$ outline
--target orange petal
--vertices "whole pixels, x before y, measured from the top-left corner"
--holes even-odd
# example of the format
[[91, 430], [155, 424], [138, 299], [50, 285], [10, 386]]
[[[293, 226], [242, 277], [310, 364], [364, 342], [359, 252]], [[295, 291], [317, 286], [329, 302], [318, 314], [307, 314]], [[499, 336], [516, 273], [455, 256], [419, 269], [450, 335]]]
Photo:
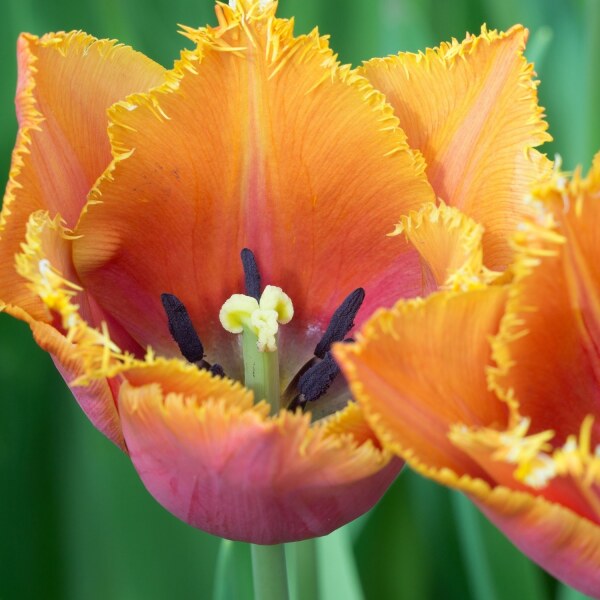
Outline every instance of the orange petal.
[[466, 476], [459, 477], [447, 469], [437, 470], [410, 463], [422, 474], [452, 488], [460, 490], [467, 494], [483, 512], [520, 550], [554, 576], [580, 591], [596, 598], [600, 596], [600, 525], [576, 514], [567, 508], [525, 492], [512, 490], [502, 486], [491, 487], [483, 481]]
[[447, 468], [437, 469], [429, 467], [412, 458], [406, 462], [424, 476], [463, 492], [474, 501], [483, 513], [525, 554], [554, 576], [580, 591], [600, 598], [600, 523], [580, 516], [567, 508], [530, 493], [515, 490], [502, 486], [491, 487], [487, 482], [464, 475], [460, 477]]
[[451, 441], [466, 453], [483, 468], [496, 483], [515, 490], [527, 491], [571, 510], [578, 515], [600, 524], [600, 500], [599, 489], [600, 458], [587, 448], [580, 447], [575, 439], [563, 447], [553, 452], [551, 442], [555, 432], [545, 431], [534, 434], [528, 434], [530, 419], [523, 419], [516, 426], [500, 431], [489, 428], [470, 428], [463, 426], [454, 427], [450, 434]]
[[106, 111], [111, 104], [132, 92], [145, 90], [162, 82], [164, 69], [142, 55], [108, 40], [98, 40], [81, 32], [47, 34], [41, 38], [26, 34], [20, 36], [18, 46], [19, 74], [16, 103], [20, 129], [17, 137], [1, 220], [0, 254], [4, 257], [0, 264], [0, 298], [5, 302], [21, 306], [37, 318], [42, 318], [43, 306], [26, 288], [14, 270], [12, 258], [17, 253], [25, 234], [25, 224], [30, 214], [41, 209], [49, 211], [52, 217], [59, 212], [70, 227], [75, 224], [91, 187], [111, 160]]
[[332, 312], [350, 291], [362, 285], [368, 292], [362, 314], [367, 315], [377, 305], [391, 304], [399, 295], [420, 292], [419, 266], [404, 240], [385, 237], [402, 213], [433, 197], [420, 155], [411, 151], [384, 97], [346, 67], [339, 67], [327, 43], [316, 31], [294, 39], [291, 21], [273, 18], [275, 4], [237, 3], [237, 10], [219, 4], [220, 28], [185, 31], [199, 46], [185, 52], [161, 90], [133, 97], [111, 109], [111, 136], [117, 157], [112, 171], [103, 177], [77, 231], [84, 236], [75, 242], [75, 263], [83, 282], [144, 346], [149, 343], [162, 353], [176, 353], [159, 300], [162, 292], [174, 293], [184, 301], [207, 349], [209, 361], [217, 360], [234, 377], [240, 368], [231, 358], [238, 350], [237, 340], [223, 331], [217, 319], [221, 305], [232, 294], [244, 291], [239, 252], [245, 246], [255, 251], [265, 284], [281, 286], [294, 302], [295, 319], [281, 331], [282, 353], [299, 355], [290, 372], [307, 359]]
[[[494, 356], [500, 368], [493, 373], [492, 381], [500, 393], [519, 406], [520, 413], [532, 419], [532, 433], [549, 429], [556, 431], [555, 445], [563, 444], [568, 435], [578, 431], [586, 415], [599, 415], [600, 397], [600, 294], [600, 243], [597, 232], [600, 228], [600, 162], [597, 162], [589, 178], [584, 181], [578, 176], [568, 185], [562, 177], [558, 177], [553, 185], [538, 192], [538, 199], [544, 203], [539, 219], [551, 219], [550, 223], [530, 224], [518, 236], [519, 253], [515, 267], [516, 281], [499, 336], [494, 343]], [[600, 443], [600, 419], [595, 419], [593, 443]], [[553, 210], [553, 216], [543, 212], [548, 207]]]
[[157, 359], [156, 363], [123, 372], [126, 381], [121, 389], [119, 404], [126, 442], [133, 462], [148, 490], [165, 508], [187, 523], [221, 537], [263, 544], [280, 543], [324, 535], [362, 514], [376, 502], [397, 474], [401, 463], [376, 449], [371, 441], [361, 442], [354, 438], [350, 427], [342, 433], [336, 433], [321, 425], [310, 426], [309, 416], [285, 411], [271, 419], [265, 402], [252, 407], [252, 394], [240, 385], [188, 366], [179, 361]]
[[385, 446], [407, 460], [414, 456], [422, 463], [438, 468], [446, 467], [461, 473], [483, 476], [483, 471], [448, 439], [450, 425], [463, 423], [506, 425], [508, 408], [487, 389], [485, 366], [490, 364], [491, 352], [488, 337], [497, 331], [506, 300], [506, 290], [500, 286], [462, 293], [442, 292], [433, 294], [423, 301], [400, 302], [391, 310], [383, 310], [370, 320], [358, 336], [356, 344], [338, 344], [335, 349], [335, 355], [349, 383], [354, 396], [365, 411], [368, 421]]
[[425, 203], [420, 209], [402, 217], [392, 235], [404, 234], [421, 255], [424, 293], [428, 293], [441, 288], [458, 290], [481, 287], [499, 275], [483, 268], [481, 242], [484, 228], [468, 217], [458, 209], [442, 204]]
[[375, 87], [383, 92], [394, 107], [412, 147], [420, 149], [428, 164], [427, 173], [437, 195], [485, 226], [484, 245], [484, 262], [489, 268], [502, 270], [509, 263], [512, 254], [508, 244], [508, 236], [529, 209], [523, 202], [531, 184], [550, 170], [549, 160], [530, 149], [550, 140], [538, 103], [533, 70], [522, 55], [528, 32], [519, 25], [504, 33], [484, 29], [479, 37], [470, 35], [460, 44], [454, 40], [424, 54], [401, 53], [396, 56], [368, 61], [362, 71]]

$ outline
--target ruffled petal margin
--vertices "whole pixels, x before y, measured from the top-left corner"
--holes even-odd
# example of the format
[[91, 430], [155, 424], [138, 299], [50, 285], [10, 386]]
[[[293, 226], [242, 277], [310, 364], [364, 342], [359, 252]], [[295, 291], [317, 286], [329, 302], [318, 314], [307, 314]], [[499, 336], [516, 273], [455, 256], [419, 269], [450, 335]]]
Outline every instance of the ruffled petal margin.
[[[122, 373], [127, 382], [121, 389], [119, 404], [125, 438], [133, 463], [150, 493], [168, 510], [191, 525], [225, 538], [264, 544], [282, 543], [326, 534], [364, 513], [378, 500], [398, 473], [402, 463], [377, 448], [372, 436], [364, 440], [365, 425], [359, 426], [360, 412], [355, 406], [349, 408], [354, 414], [349, 418], [339, 417], [338, 426], [310, 425], [310, 416], [284, 411], [274, 418], [268, 418], [268, 406], [262, 402], [253, 406], [252, 393], [239, 384], [211, 376], [208, 372], [191, 369], [177, 360], [165, 361], [158, 359], [156, 363], [133, 368]], [[352, 433], [359, 430], [358, 440]]]
[[571, 181], [558, 172], [551, 182], [535, 190], [532, 196], [537, 212], [536, 220], [522, 226], [515, 238], [516, 258], [514, 268], [515, 280], [499, 334], [493, 341], [493, 356], [499, 368], [492, 370], [490, 381], [499, 395], [516, 407], [521, 414], [531, 419], [532, 433], [548, 430], [556, 432], [553, 445], [558, 446], [578, 430], [586, 415], [597, 415], [592, 430], [592, 447], [600, 443], [600, 239], [600, 160], [597, 159], [588, 177], [584, 178], [577, 172]]
[[488, 337], [497, 332], [506, 303], [507, 291], [502, 285], [463, 293], [437, 292], [423, 300], [400, 302], [392, 310], [380, 310], [358, 333], [355, 344], [337, 344], [334, 353], [354, 396], [364, 410], [369, 423], [385, 446], [404, 458], [417, 454], [426, 464], [439, 468], [445, 467], [475, 476], [485, 477], [484, 472], [448, 439], [449, 426], [459, 423], [507, 425], [509, 419], [507, 406], [488, 390], [485, 367], [491, 363], [491, 352]]
[[30, 289], [40, 300], [44, 309], [43, 317], [47, 322], [35, 320], [21, 308], [13, 305], [6, 305], [2, 307], [7, 313], [28, 323], [39, 346], [50, 354], [56, 366], [84, 412], [96, 428], [123, 450], [125, 446], [117, 411], [116, 398], [118, 391], [118, 383], [104, 378], [91, 382], [87, 387], [72, 386], [74, 380], [86, 374], [86, 364], [80, 355], [76, 342], [70, 337], [68, 329], [79, 317], [79, 306], [76, 301], [89, 304], [89, 300], [77, 285], [67, 280], [74, 275], [70, 261], [72, 239], [57, 217], [51, 220], [47, 212], [39, 211], [31, 215], [27, 224], [27, 231], [21, 254], [17, 255], [16, 271]]
[[550, 139], [538, 102], [533, 67], [522, 56], [528, 32], [520, 26], [516, 26], [504, 33], [483, 29], [480, 36], [468, 35], [461, 44], [455, 40], [420, 54], [402, 53], [387, 58], [368, 61], [360, 71], [382, 92], [393, 106], [412, 147], [420, 149], [426, 159], [428, 177], [438, 196], [451, 205], [457, 207], [486, 228], [483, 241], [485, 266], [495, 270], [504, 270], [511, 260], [512, 252], [508, 241], [518, 222], [530, 213], [530, 208], [524, 201], [532, 184], [551, 172], [551, 162], [532, 149]]
[[163, 82], [165, 70], [143, 55], [109, 40], [99, 40], [81, 32], [47, 34], [40, 38], [25, 33], [18, 41], [18, 59], [19, 75], [16, 99], [19, 128], [0, 223], [0, 300], [19, 306], [35, 318], [42, 318], [44, 307], [14, 270], [13, 257], [19, 253], [29, 215], [38, 210], [47, 210], [53, 218], [58, 213], [71, 228], [76, 223], [89, 191], [111, 160], [111, 156], [107, 130], [108, 122], [106, 111], [110, 105], [135, 91], [144, 91]]
[[[572, 396], [594, 382], [596, 299], [594, 294], [597, 262], [593, 258], [597, 242], [595, 231], [597, 193], [589, 194], [600, 179], [594, 169], [585, 182], [577, 178], [569, 185], [558, 176], [553, 193], [537, 191], [534, 220], [520, 227], [515, 237], [517, 254], [513, 283], [507, 286], [497, 285], [464, 293], [436, 292], [423, 301], [401, 302], [392, 311], [382, 310], [363, 327], [354, 345], [337, 345], [334, 350], [354, 394], [382, 443], [424, 476], [465, 492], [515, 545], [552, 574], [584, 593], [600, 598], [600, 458], [597, 447], [597, 409], [590, 400], [569, 402]], [[548, 332], [555, 323], [584, 342], [579, 358], [556, 359], [573, 348], [564, 349]], [[549, 378], [543, 404], [538, 409], [527, 383], [538, 377]], [[563, 411], [571, 411], [568, 428], [563, 427]], [[552, 392], [553, 381], [560, 383], [562, 391]]]
[[390, 236], [404, 234], [420, 254], [423, 274], [423, 287], [424, 295], [439, 289], [465, 290], [482, 287], [501, 275], [483, 268], [483, 250], [482, 245], [483, 227], [456, 208], [448, 206], [442, 202], [438, 205], [431, 203], [424, 203], [418, 211], [412, 211], [407, 215], [403, 216]]
[[593, 598], [600, 598], [600, 526], [562, 506], [525, 492], [512, 490], [502, 486], [491, 487], [482, 481], [466, 476], [458, 477], [449, 470], [438, 471], [409, 463], [420, 473], [445, 485], [462, 491], [470, 497], [490, 521], [495, 525], [525, 554], [558, 579]]
[[512, 491], [502, 487], [497, 487], [492, 490], [469, 494], [485, 515], [525, 554], [557, 578], [578, 590], [595, 598], [600, 598], [600, 526], [559, 505], [525, 493]]

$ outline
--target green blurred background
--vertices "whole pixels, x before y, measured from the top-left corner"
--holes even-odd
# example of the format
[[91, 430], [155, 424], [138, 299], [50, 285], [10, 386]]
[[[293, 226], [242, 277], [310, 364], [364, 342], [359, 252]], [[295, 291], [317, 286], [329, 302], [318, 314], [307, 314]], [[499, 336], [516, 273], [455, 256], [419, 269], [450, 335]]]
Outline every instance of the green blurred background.
[[[211, 598], [220, 540], [186, 526], [164, 511], [145, 491], [125, 456], [94, 430], [78, 408], [49, 359], [32, 343], [27, 327], [0, 314], [0, 600], [40, 598], [77, 600], [198, 599]], [[296, 32], [306, 32], [314, 26], [331, 35], [331, 43], [343, 62], [353, 63], [402, 50], [415, 51], [480, 29], [481, 24], [503, 29], [519, 21], [531, 29], [528, 55], [543, 82], [539, 92], [555, 141], [545, 151], [562, 154], [564, 166], [587, 165], [600, 143], [600, 0], [280, 0], [280, 16], [296, 16]], [[470, 598], [488, 600], [550, 599], [569, 600], [585, 597], [561, 585], [524, 558], [463, 498], [405, 471], [380, 504], [365, 518], [318, 543], [323, 600]], [[187, 41], [176, 33], [178, 24], [214, 24], [213, 0], [4, 0], [0, 24], [0, 155], [2, 177], [6, 178], [16, 130], [13, 99], [16, 78], [15, 43], [18, 33], [81, 29], [100, 37], [118, 38], [168, 67]], [[234, 598], [251, 599], [248, 546], [227, 547], [236, 565], [228, 579]]]

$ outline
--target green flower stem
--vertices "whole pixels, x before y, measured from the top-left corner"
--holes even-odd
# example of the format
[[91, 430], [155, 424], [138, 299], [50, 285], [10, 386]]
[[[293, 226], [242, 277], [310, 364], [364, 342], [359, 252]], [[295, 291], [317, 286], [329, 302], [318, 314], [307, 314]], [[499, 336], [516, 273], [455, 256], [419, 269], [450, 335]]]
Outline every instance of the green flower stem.
[[252, 545], [251, 548], [255, 600], [289, 600], [288, 586], [285, 553], [284, 545], [271, 545], [267, 546], [257, 545]]
[[217, 560], [214, 591], [213, 596], [213, 600], [228, 600], [229, 596], [228, 583], [230, 575], [231, 562], [234, 546], [234, 542], [226, 539], [222, 539], [220, 545]]
[[319, 600], [319, 594], [318, 567], [317, 552], [317, 541], [314, 538], [303, 541], [287, 544], [286, 551], [286, 557], [289, 565], [288, 572], [290, 577], [291, 595], [294, 600]]
[[475, 598], [485, 598], [489, 600], [497, 600], [491, 567], [479, 523], [479, 516], [475, 507], [464, 495], [455, 491], [452, 495], [452, 503], [457, 523], [459, 539], [464, 558], [464, 563], [467, 568], [467, 575]]
[[[278, 413], [280, 406], [279, 367], [277, 350], [270, 352], [263, 352], [258, 349], [257, 344], [258, 338], [249, 328], [245, 328], [242, 335], [243, 341], [243, 355], [245, 371], [245, 386], [253, 390], [257, 400], [266, 399], [271, 407], [271, 414]], [[288, 600], [289, 596], [284, 545], [272, 545], [268, 546], [252, 545], [251, 550], [255, 600]]]
[[264, 352], [258, 350], [257, 344], [258, 338], [250, 329], [245, 327], [242, 335], [243, 341], [243, 358], [245, 370], [244, 381], [245, 386], [254, 392], [256, 401], [267, 400], [271, 407], [271, 414], [276, 414], [280, 407], [280, 393], [279, 370], [278, 351]]

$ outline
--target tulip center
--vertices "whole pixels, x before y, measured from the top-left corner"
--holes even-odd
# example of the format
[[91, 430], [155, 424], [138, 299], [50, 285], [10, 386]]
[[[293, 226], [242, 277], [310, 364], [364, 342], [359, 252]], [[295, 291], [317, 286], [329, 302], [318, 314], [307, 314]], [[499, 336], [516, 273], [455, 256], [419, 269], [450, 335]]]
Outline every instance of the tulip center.
[[[312, 356], [302, 367], [282, 393], [280, 382], [278, 343], [279, 326], [290, 322], [294, 314], [292, 302], [289, 296], [279, 287], [267, 285], [261, 293], [261, 282], [260, 273], [253, 253], [248, 249], [243, 249], [241, 255], [245, 279], [246, 294], [233, 294], [222, 306], [219, 316], [220, 321], [225, 330], [231, 333], [241, 335], [244, 366], [244, 385], [254, 391], [256, 399], [266, 399], [271, 407], [271, 415], [283, 408], [290, 410], [305, 410], [308, 404], [315, 406], [319, 400], [318, 418], [326, 416], [345, 406], [349, 395], [345, 394], [343, 400], [328, 401], [327, 392], [334, 381], [341, 373], [331, 353], [331, 345], [336, 342], [353, 342], [346, 336], [354, 325], [354, 319], [366, 295], [361, 287], [349, 294], [335, 311]], [[161, 298], [168, 319], [169, 329], [183, 356], [189, 361], [217, 376], [224, 377], [225, 373], [220, 365], [207, 362], [204, 358], [204, 348], [183, 303], [173, 294], [162, 294]]]

